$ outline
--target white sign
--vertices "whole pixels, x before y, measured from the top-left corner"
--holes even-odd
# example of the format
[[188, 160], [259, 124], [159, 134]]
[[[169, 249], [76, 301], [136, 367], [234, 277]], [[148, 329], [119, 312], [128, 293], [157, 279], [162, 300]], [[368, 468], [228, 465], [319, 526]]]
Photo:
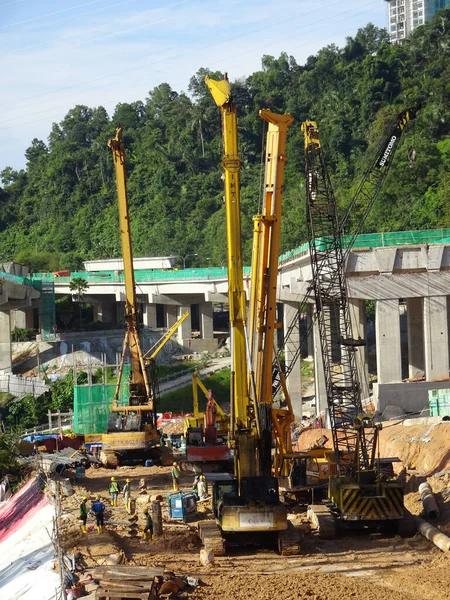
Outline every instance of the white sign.
[[240, 520], [240, 527], [253, 528], [265, 528], [263, 527], [272, 528], [274, 521], [273, 517], [273, 513], [268, 511], [266, 512], [248, 512], [239, 514]]

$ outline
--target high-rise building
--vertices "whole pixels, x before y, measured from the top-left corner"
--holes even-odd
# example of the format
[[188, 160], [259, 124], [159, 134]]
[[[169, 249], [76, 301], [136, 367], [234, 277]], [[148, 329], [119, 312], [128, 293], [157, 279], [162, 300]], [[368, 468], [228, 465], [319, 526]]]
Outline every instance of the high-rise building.
[[388, 30], [392, 42], [400, 42], [408, 37], [411, 32], [419, 26], [432, 19], [436, 12], [444, 8], [450, 8], [450, 0], [387, 0], [388, 6]]

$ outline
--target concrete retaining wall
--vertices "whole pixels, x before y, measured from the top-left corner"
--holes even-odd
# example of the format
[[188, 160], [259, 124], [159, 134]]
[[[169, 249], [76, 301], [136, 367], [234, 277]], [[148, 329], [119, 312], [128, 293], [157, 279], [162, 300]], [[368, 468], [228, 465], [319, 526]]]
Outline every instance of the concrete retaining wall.
[[24, 377], [6, 373], [0, 375], [0, 390], [4, 392], [8, 392], [19, 398], [29, 394], [37, 397], [49, 390], [49, 387], [43, 380], [36, 377]]
[[417, 382], [389, 383], [383, 384], [373, 383], [373, 399], [376, 410], [381, 414], [387, 406], [400, 406], [406, 413], [419, 412], [428, 407], [428, 391], [434, 389], [446, 389], [450, 388], [450, 380], [426, 382], [425, 381]]

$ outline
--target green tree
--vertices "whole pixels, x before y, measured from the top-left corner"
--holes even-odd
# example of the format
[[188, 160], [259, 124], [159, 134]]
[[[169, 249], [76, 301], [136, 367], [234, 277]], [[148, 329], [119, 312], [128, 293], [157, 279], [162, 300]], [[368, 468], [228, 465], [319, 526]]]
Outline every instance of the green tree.
[[79, 312], [80, 328], [82, 328], [82, 309], [84, 304], [83, 301], [83, 296], [89, 287], [88, 281], [82, 277], [73, 277], [69, 283], [69, 288], [71, 292], [76, 292], [76, 294], [71, 296], [78, 304], [79, 308]]

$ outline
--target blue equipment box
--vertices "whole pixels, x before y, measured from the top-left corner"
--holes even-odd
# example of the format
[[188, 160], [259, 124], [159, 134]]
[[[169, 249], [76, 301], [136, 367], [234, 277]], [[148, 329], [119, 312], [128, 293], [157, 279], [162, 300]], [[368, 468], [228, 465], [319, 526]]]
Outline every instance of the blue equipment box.
[[167, 497], [169, 519], [187, 521], [192, 516], [196, 515], [197, 511], [197, 498], [195, 494], [191, 492], [186, 493], [180, 492], [175, 493], [167, 495]]

